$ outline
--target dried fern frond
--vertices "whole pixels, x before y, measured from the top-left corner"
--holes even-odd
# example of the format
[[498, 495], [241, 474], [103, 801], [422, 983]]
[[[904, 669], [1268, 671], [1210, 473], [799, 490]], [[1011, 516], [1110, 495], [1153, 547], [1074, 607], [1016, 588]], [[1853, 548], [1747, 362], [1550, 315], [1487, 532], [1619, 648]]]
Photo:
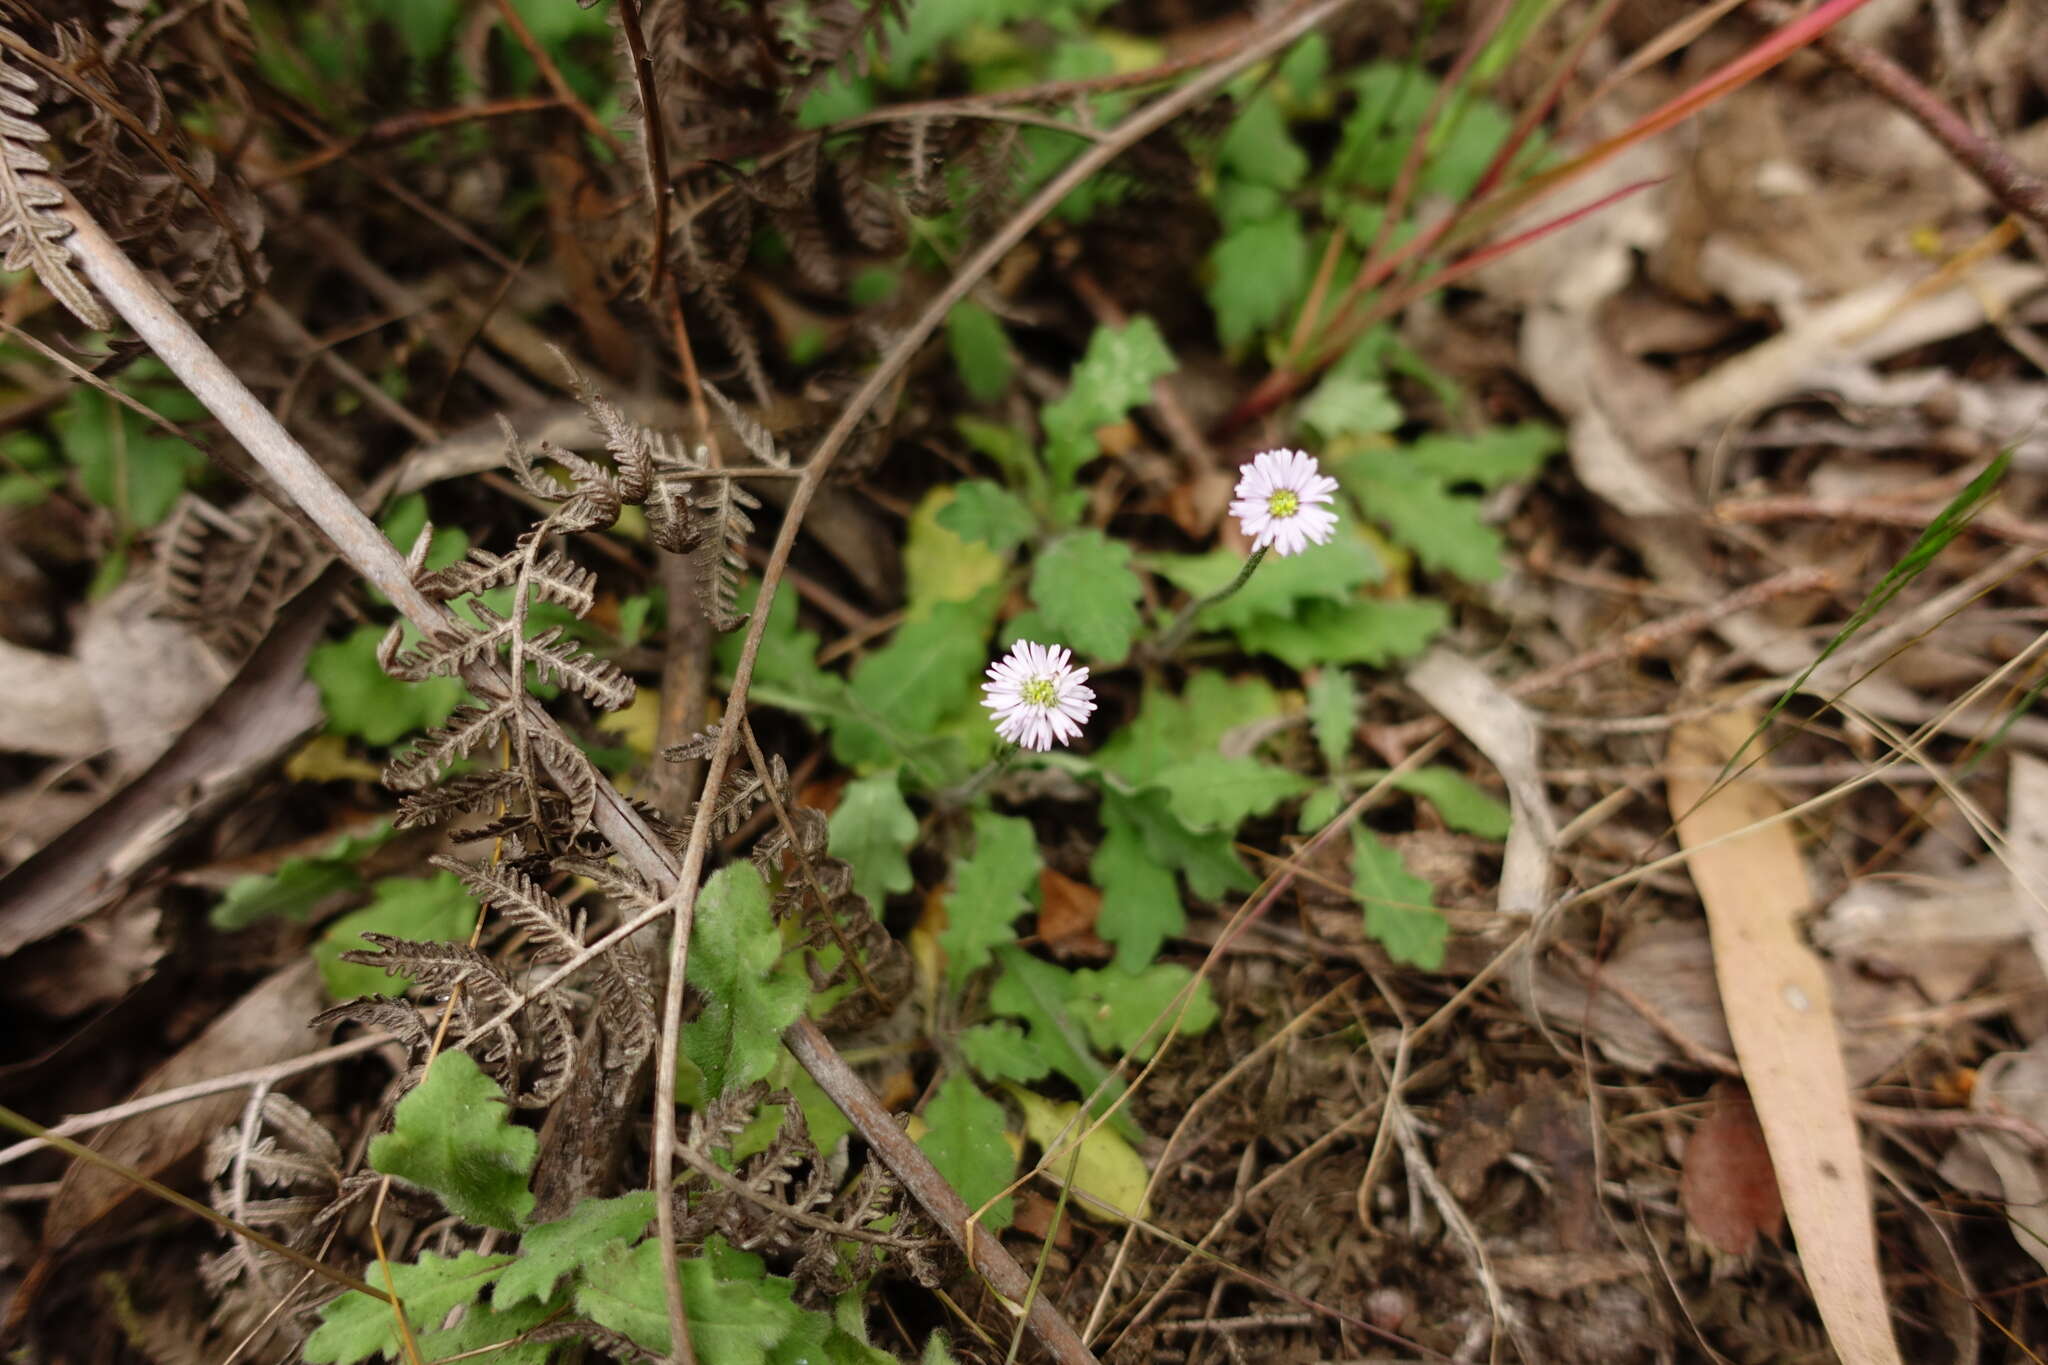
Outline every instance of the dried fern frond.
[[466, 705], [458, 707], [444, 724], [429, 732], [412, 748], [389, 759], [381, 777], [386, 786], [401, 791], [420, 791], [438, 780], [450, 766], [477, 749], [500, 741], [516, 718], [516, 707], [510, 703], [489, 707]]
[[666, 747], [661, 755], [666, 761], [683, 762], [707, 758], [717, 743], [722, 731], [722, 724], [714, 724], [676, 744]]
[[617, 710], [630, 704], [637, 690], [636, 685], [615, 662], [602, 659], [563, 637], [563, 627], [551, 627], [525, 641], [523, 651], [525, 660], [540, 682], [550, 682], [575, 691], [603, 709]]
[[702, 386], [718, 407], [729, 425], [752, 457], [761, 465], [783, 469], [791, 468], [792, 460], [787, 451], [779, 449], [767, 428], [739, 407], [711, 382], [705, 381]]
[[[88, 327], [105, 332], [113, 327], [112, 317], [77, 272], [68, 242], [73, 225], [52, 210], [63, 206], [65, 195], [51, 176], [50, 165], [41, 148], [50, 136], [36, 121], [38, 85], [34, 77], [19, 68], [6, 49], [0, 47], [0, 271], [33, 269], [46, 290]], [[0, 26], [0, 34], [18, 42], [12, 30]]]
[[747, 619], [736, 607], [740, 573], [745, 568], [745, 545], [755, 526], [748, 513], [761, 504], [735, 480], [719, 480], [710, 491], [694, 499], [693, 506], [704, 515], [709, 525], [692, 555], [699, 600], [714, 629], [722, 632], [734, 630]]
[[537, 961], [568, 960], [584, 946], [582, 920], [521, 870], [502, 864], [479, 864], [440, 854], [431, 859], [432, 865], [455, 873], [476, 899], [527, 931], [538, 944]]

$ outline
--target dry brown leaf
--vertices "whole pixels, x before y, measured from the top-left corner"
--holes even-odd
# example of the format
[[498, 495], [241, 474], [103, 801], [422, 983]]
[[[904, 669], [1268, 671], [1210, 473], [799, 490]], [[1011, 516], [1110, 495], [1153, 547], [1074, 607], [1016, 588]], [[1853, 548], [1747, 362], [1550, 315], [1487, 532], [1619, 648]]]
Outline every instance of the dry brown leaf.
[[1755, 770], [1715, 787], [1695, 774], [1716, 769], [1746, 749], [1758, 716], [1744, 708], [1674, 728], [1667, 754], [1667, 794], [1689, 869], [1707, 912], [1717, 975], [1734, 1049], [1751, 1091], [1806, 1276], [1832, 1343], [1847, 1365], [1898, 1365], [1878, 1263], [1871, 1202], [1827, 974], [1800, 934], [1798, 920], [1814, 900], [1790, 824], [1772, 820], [1782, 808]]
[[1783, 1226], [1784, 1210], [1770, 1154], [1751, 1099], [1740, 1083], [1724, 1082], [1713, 1087], [1708, 1114], [1687, 1139], [1679, 1193], [1690, 1228], [1716, 1250], [1728, 1255], [1747, 1256], [1761, 1236], [1776, 1236]]
[[[309, 959], [277, 972], [252, 990], [183, 1049], [144, 1080], [134, 1094], [140, 1097], [226, 1074], [270, 1065], [310, 1051], [321, 1040], [306, 1022], [324, 1003], [315, 962]], [[199, 1149], [215, 1132], [234, 1121], [246, 1099], [241, 1093], [232, 1091], [128, 1119], [97, 1136], [90, 1146], [153, 1176]], [[68, 1168], [43, 1222], [45, 1256], [53, 1255], [136, 1193], [134, 1185], [104, 1168], [75, 1163]]]
[[1069, 878], [1049, 867], [1040, 872], [1041, 909], [1037, 918], [1037, 934], [1049, 951], [1062, 960], [1104, 961], [1115, 951], [1094, 932], [1103, 899], [1100, 890]]
[[[1966, 1132], [1940, 1168], [1943, 1177], [1962, 1188], [1987, 1190], [2001, 1198], [2014, 1239], [2042, 1267], [2048, 1270], [2048, 1156], [2010, 1133], [1988, 1130]], [[1971, 1108], [1976, 1112], [2016, 1116], [2048, 1127], [2048, 1038], [2023, 1051], [1996, 1054], [1982, 1063], [1971, 1091]]]

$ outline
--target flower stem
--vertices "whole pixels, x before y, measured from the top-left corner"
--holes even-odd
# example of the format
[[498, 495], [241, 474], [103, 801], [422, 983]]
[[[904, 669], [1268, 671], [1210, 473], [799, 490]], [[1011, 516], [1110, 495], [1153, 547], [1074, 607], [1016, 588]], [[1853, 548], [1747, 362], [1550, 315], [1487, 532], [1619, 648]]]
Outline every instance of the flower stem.
[[1243, 587], [1271, 548], [1269, 544], [1254, 550], [1236, 576], [1221, 589], [1186, 606], [1160, 639], [1154, 650], [1160, 658], [1170, 657], [1184, 641], [1191, 631], [1196, 617], [1203, 610], [1229, 597]]
[[1001, 771], [1006, 767], [1019, 751], [1020, 746], [1013, 742], [1006, 742], [993, 758], [976, 773], [964, 782], [942, 794], [940, 804], [953, 809], [967, 804]]

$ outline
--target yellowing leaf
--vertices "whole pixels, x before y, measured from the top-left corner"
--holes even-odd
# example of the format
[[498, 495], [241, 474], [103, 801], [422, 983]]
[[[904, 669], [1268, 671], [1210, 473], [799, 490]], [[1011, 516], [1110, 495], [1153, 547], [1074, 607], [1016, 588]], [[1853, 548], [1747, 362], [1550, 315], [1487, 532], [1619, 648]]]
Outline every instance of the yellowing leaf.
[[638, 759], [645, 760], [653, 755], [660, 718], [661, 698], [658, 689], [642, 686], [625, 708], [599, 715], [594, 723], [598, 730], [618, 737], [626, 748]]
[[933, 603], [944, 601], [968, 602], [984, 589], [1000, 581], [1006, 569], [1006, 558], [978, 541], [967, 541], [940, 523], [940, 514], [954, 501], [954, 488], [946, 486], [933, 489], [921, 502], [911, 518], [903, 556], [907, 596], [905, 619], [913, 621], [925, 619]]
[[335, 734], [325, 734], [310, 740], [286, 761], [284, 771], [288, 780], [315, 782], [352, 780], [375, 782], [381, 780], [381, 767], [349, 752], [346, 738]]
[[[1145, 1191], [1150, 1176], [1140, 1155], [1112, 1124], [1100, 1124], [1087, 1131], [1074, 1121], [1079, 1107], [1071, 1102], [1055, 1102], [1015, 1087], [1005, 1087], [1024, 1114], [1027, 1136], [1045, 1151], [1039, 1166], [1063, 1181], [1072, 1164], [1072, 1189], [1091, 1198], [1075, 1200], [1077, 1206], [1098, 1217], [1120, 1223], [1128, 1221], [1128, 1215], [1146, 1216]], [[1075, 1137], [1080, 1135], [1078, 1160], [1074, 1148]]]

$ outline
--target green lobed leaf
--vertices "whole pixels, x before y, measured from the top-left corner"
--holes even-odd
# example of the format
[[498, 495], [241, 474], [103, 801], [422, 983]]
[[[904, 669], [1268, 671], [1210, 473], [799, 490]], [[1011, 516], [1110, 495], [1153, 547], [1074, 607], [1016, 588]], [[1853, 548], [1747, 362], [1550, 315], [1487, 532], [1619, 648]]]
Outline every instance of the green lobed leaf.
[[1196, 982], [1183, 1010], [1175, 1000], [1194, 978], [1193, 971], [1178, 963], [1156, 963], [1136, 972], [1116, 967], [1075, 971], [1067, 1010], [1087, 1031], [1092, 1044], [1103, 1053], [1119, 1057], [1128, 1051], [1140, 1061], [1149, 1060], [1163, 1043], [1177, 1015], [1179, 1033], [1197, 1037], [1212, 1027], [1220, 1016], [1206, 981]]
[[1250, 816], [1268, 813], [1280, 803], [1307, 790], [1311, 784], [1305, 777], [1248, 756], [1228, 756], [1212, 752], [1178, 762], [1163, 770], [1154, 781], [1169, 793], [1170, 807], [1181, 823], [1193, 830], [1214, 830], [1230, 835]]
[[1333, 771], [1341, 767], [1350, 750], [1357, 721], [1358, 698], [1355, 684], [1350, 674], [1341, 668], [1327, 667], [1318, 670], [1307, 684], [1307, 703], [1313, 735], [1327, 767]]
[[1130, 409], [1149, 400], [1152, 384], [1178, 367], [1155, 322], [1140, 314], [1122, 327], [1098, 327], [1081, 361], [1075, 366], [1067, 395], [1043, 408], [1041, 416], [1046, 438], [1045, 462], [1059, 484], [1070, 486], [1079, 468], [1100, 454], [1094, 435], [1095, 429], [1121, 420]]
[[1084, 657], [1114, 664], [1123, 661], [1142, 623], [1136, 604], [1143, 591], [1143, 584], [1129, 566], [1130, 550], [1123, 542], [1109, 539], [1100, 530], [1088, 529], [1069, 533], [1056, 540], [1036, 557], [1031, 580], [1032, 599], [1058, 639]]
[[558, 1343], [544, 1341], [508, 1346], [500, 1345], [563, 1314], [569, 1306], [566, 1299], [526, 1303], [508, 1310], [478, 1302], [469, 1306], [461, 1320], [453, 1327], [421, 1333], [417, 1338], [423, 1360], [437, 1361], [496, 1347], [478, 1358], [492, 1365], [547, 1365]]
[[1284, 213], [1274, 217], [1237, 226], [1225, 235], [1209, 255], [1207, 299], [1216, 316], [1218, 337], [1226, 349], [1234, 350], [1290, 315], [1307, 282], [1310, 249], [1298, 214]]
[[1149, 790], [1129, 795], [1105, 788], [1102, 806], [1105, 827], [1114, 821], [1130, 826], [1142, 841], [1147, 854], [1159, 866], [1180, 872], [1187, 880], [1190, 889], [1200, 899], [1213, 900], [1232, 890], [1248, 889], [1255, 884], [1233, 850], [1228, 832], [1200, 832], [1189, 829], [1172, 811], [1168, 792]]
[[1301, 672], [1322, 664], [1383, 664], [1419, 653], [1449, 622], [1448, 608], [1438, 600], [1358, 600], [1345, 604], [1309, 603], [1292, 622], [1268, 618], [1236, 628], [1239, 643], [1249, 652], [1270, 654]]
[[[1015, 1172], [1016, 1158], [1005, 1137], [1005, 1118], [1001, 1106], [981, 1092], [967, 1076], [956, 1071], [947, 1076], [922, 1114], [929, 1129], [917, 1143], [972, 1210], [979, 1207], [1009, 1184]], [[1010, 1224], [1015, 1202], [1008, 1195], [996, 1201], [979, 1222], [990, 1231], [998, 1231]]]
[[[827, 706], [839, 704], [846, 689], [842, 679], [820, 668], [815, 661], [820, 645], [818, 634], [800, 628], [795, 591], [778, 591], [771, 605], [753, 675], [755, 685], [789, 694], [792, 698]], [[719, 639], [714, 653], [720, 672], [729, 678], [734, 673], [744, 640], [744, 632], [734, 631]], [[738, 603], [740, 611], [751, 613], [758, 592], [758, 584], [750, 582], [742, 587]]]
[[1003, 579], [1007, 566], [1004, 556], [977, 542], [967, 541], [946, 526], [944, 514], [955, 496], [953, 488], [944, 486], [932, 489], [913, 512], [902, 554], [906, 589], [905, 617], [911, 622], [927, 618], [936, 602], [968, 602]]
[[1152, 960], [1166, 940], [1183, 932], [1187, 920], [1174, 872], [1153, 857], [1137, 824], [1104, 802], [1104, 833], [1090, 862], [1090, 878], [1103, 894], [1096, 925], [1097, 935], [1117, 946], [1116, 964], [1133, 971]]
[[1218, 147], [1218, 168], [1237, 178], [1284, 191], [1298, 188], [1309, 169], [1308, 157], [1292, 138], [1278, 100], [1269, 91], [1252, 98], [1235, 118]]
[[1361, 826], [1353, 826], [1353, 894], [1364, 907], [1365, 932], [1380, 943], [1396, 961], [1433, 971], [1443, 966], [1448, 929], [1447, 921], [1434, 904], [1432, 886], [1408, 871], [1398, 851]]
[[913, 877], [906, 855], [917, 839], [919, 823], [902, 796], [899, 770], [892, 769], [850, 782], [842, 792], [838, 804], [829, 819], [829, 853], [852, 865], [854, 890], [879, 914], [889, 894], [911, 890]]
[[[1282, 557], [1269, 555], [1246, 583], [1232, 595], [1200, 611], [1196, 624], [1203, 630], [1228, 630], [1268, 616], [1290, 621], [1304, 602], [1346, 602], [1359, 586], [1381, 582], [1387, 574], [1380, 555], [1363, 529], [1348, 519], [1340, 523], [1333, 539], [1310, 554]], [[1243, 567], [1243, 556], [1220, 547], [1202, 555], [1151, 555], [1144, 562], [1193, 598], [1205, 598], [1228, 584]]]
[[1407, 463], [1448, 483], [1476, 483], [1488, 489], [1535, 474], [1551, 456], [1563, 452], [1563, 434], [1556, 429], [1540, 423], [1525, 423], [1512, 426], [1488, 428], [1472, 436], [1437, 434], [1422, 436], [1406, 449]]
[[1491, 839], [1505, 839], [1511, 824], [1511, 809], [1454, 769], [1439, 766], [1422, 768], [1394, 779], [1393, 786], [1428, 800], [1451, 828]]
[[336, 893], [358, 889], [361, 883], [356, 864], [391, 838], [395, 830], [389, 820], [382, 820], [363, 833], [341, 835], [316, 855], [288, 859], [270, 874], [249, 874], [230, 883], [209, 913], [209, 922], [217, 929], [233, 931], [265, 918], [301, 920], [317, 905]]
[[776, 1064], [782, 1034], [802, 1012], [809, 985], [797, 961], [784, 962], [782, 938], [771, 914], [768, 887], [752, 863], [733, 863], [712, 874], [699, 895], [692, 932], [686, 978], [705, 1000], [697, 1017], [683, 1026], [677, 1078], [679, 1100], [700, 1109], [720, 1096], [766, 1077]]
[[[935, 603], [928, 618], [901, 627], [887, 645], [871, 654], [855, 669], [848, 698], [861, 712], [901, 735], [929, 737], [949, 715], [968, 709], [977, 694], [987, 653], [986, 642], [995, 603], [993, 593], [969, 603]], [[834, 753], [843, 762], [857, 766], [892, 765], [903, 757], [878, 726], [864, 721], [851, 721], [833, 726]]]
[[1405, 415], [1384, 381], [1334, 373], [1325, 376], [1302, 405], [1299, 420], [1329, 443], [1345, 437], [1377, 435], [1395, 430]]
[[1475, 582], [1491, 581], [1505, 572], [1501, 535], [1482, 521], [1483, 507], [1478, 497], [1450, 492], [1434, 477], [1384, 461], [1368, 470], [1364, 460], [1343, 461], [1341, 479], [1367, 515], [1384, 525], [1396, 541], [1413, 549], [1424, 566]]
[[411, 684], [388, 676], [377, 661], [377, 648], [386, 631], [375, 624], [363, 624], [344, 638], [315, 646], [307, 660], [307, 675], [320, 690], [329, 732], [359, 739], [372, 746], [385, 746], [444, 723], [468, 693], [460, 678], [435, 677]]
[[[186, 441], [173, 437], [97, 389], [78, 387], [49, 419], [66, 458], [78, 469], [80, 485], [93, 501], [116, 512], [124, 526], [151, 527], [167, 516], [188, 484], [207, 468], [205, 456]], [[160, 391], [145, 391], [148, 403], [171, 417], [173, 406]]]
[[[766, 1275], [758, 1258], [731, 1252], [715, 1234], [702, 1255], [682, 1259], [678, 1265], [690, 1340], [698, 1359], [710, 1365], [768, 1365], [770, 1351], [796, 1331], [805, 1312], [791, 1301], [791, 1281]], [[632, 1338], [643, 1347], [666, 1355], [671, 1347], [659, 1242], [648, 1240], [629, 1251], [616, 1248], [589, 1265], [575, 1293], [576, 1309], [599, 1325]]]
[[[391, 1284], [415, 1332], [437, 1324], [454, 1308], [475, 1304], [482, 1293], [514, 1259], [507, 1255], [486, 1256], [470, 1251], [446, 1259], [429, 1250], [413, 1264], [391, 1263]], [[303, 1358], [312, 1365], [352, 1365], [378, 1353], [396, 1360], [402, 1352], [397, 1325], [391, 1305], [357, 1291], [348, 1291], [320, 1307], [320, 1323], [302, 1347]], [[371, 1282], [381, 1284], [382, 1276], [372, 1267]]]
[[337, 1001], [374, 993], [401, 994], [412, 986], [409, 978], [391, 976], [377, 968], [340, 961], [342, 952], [372, 947], [361, 935], [370, 931], [415, 941], [464, 941], [471, 935], [480, 907], [453, 873], [441, 872], [430, 878], [386, 878], [374, 883], [371, 904], [331, 922], [313, 948], [328, 994]]
[[1029, 538], [1035, 528], [1035, 521], [1028, 506], [1015, 495], [990, 480], [973, 480], [954, 486], [953, 499], [939, 511], [938, 522], [965, 541], [986, 545], [1004, 557]]
[[962, 1055], [975, 1070], [991, 1081], [1035, 1081], [1048, 1073], [1050, 1065], [1032, 1049], [1022, 1029], [1012, 1023], [1002, 1021], [975, 1025], [961, 1033], [958, 1040]]
[[952, 308], [947, 320], [948, 345], [956, 369], [972, 397], [979, 403], [989, 403], [1001, 398], [1008, 389], [1014, 372], [1014, 362], [1008, 338], [996, 317], [985, 308], [971, 300], [964, 300]]
[[1233, 679], [1216, 670], [1196, 671], [1178, 696], [1157, 684], [1147, 689], [1138, 715], [1105, 743], [1095, 757], [1098, 765], [1137, 786], [1153, 785], [1162, 773], [1183, 760], [1215, 752], [1230, 731], [1280, 715], [1283, 706], [1277, 690], [1254, 674]]
[[[1072, 1083], [1084, 1096], [1095, 1094], [1099, 1085], [1103, 1087], [1092, 1112], [1103, 1114], [1126, 1087], [1093, 1054], [1085, 1027], [1072, 1017], [1066, 1006], [1076, 993], [1072, 973], [1009, 945], [994, 950], [999, 969], [987, 1001], [992, 1012], [1022, 1021], [1028, 1046], [1046, 1065]], [[1137, 1139], [1143, 1135], [1128, 1114], [1120, 1109], [1110, 1119], [1127, 1138]]]
[[952, 1352], [949, 1339], [944, 1331], [934, 1331], [930, 1336], [921, 1357], [921, 1365], [956, 1365], [956, 1358]]
[[522, 1234], [518, 1258], [499, 1279], [492, 1292], [492, 1304], [500, 1310], [508, 1309], [530, 1299], [544, 1302], [553, 1296], [559, 1281], [616, 1246], [636, 1242], [655, 1214], [653, 1191], [643, 1190], [615, 1198], [583, 1200], [563, 1219], [530, 1227]]
[[971, 973], [988, 964], [992, 947], [1013, 939], [1012, 923], [1029, 908], [1028, 893], [1036, 884], [1041, 865], [1035, 830], [1028, 820], [976, 810], [973, 817], [974, 853], [955, 866], [952, 889], [947, 898], [947, 924], [938, 941], [946, 956], [948, 983], [957, 990]]
[[465, 1052], [451, 1049], [434, 1058], [423, 1080], [398, 1103], [391, 1132], [372, 1139], [368, 1159], [373, 1168], [436, 1194], [453, 1214], [467, 1222], [508, 1231], [517, 1231], [535, 1204], [527, 1183], [540, 1145], [534, 1130], [512, 1123], [503, 1089]]

